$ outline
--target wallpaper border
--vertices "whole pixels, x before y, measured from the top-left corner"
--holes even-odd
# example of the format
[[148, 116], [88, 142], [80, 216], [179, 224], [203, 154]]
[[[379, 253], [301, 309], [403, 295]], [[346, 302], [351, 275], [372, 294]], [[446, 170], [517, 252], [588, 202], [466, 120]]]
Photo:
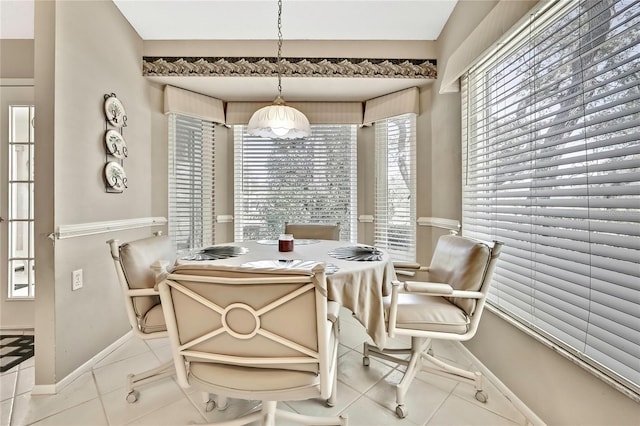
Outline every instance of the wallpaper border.
[[[437, 59], [381, 59], [359, 58], [282, 58], [282, 75], [289, 77], [384, 78], [433, 79], [437, 77]], [[143, 76], [191, 76], [236, 77], [277, 76], [277, 58], [273, 57], [171, 57], [143, 56]]]

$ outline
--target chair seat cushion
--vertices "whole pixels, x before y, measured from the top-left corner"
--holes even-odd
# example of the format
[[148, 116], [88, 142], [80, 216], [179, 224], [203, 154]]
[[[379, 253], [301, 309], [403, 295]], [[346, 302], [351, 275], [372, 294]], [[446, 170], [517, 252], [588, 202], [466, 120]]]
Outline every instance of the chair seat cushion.
[[207, 362], [197, 362], [191, 361], [189, 368], [189, 383], [196, 382], [207, 387], [212, 386], [219, 388], [224, 388], [234, 391], [275, 392], [285, 389], [306, 388], [319, 386], [320, 380], [319, 375], [309, 372], [263, 368], [247, 367], [232, 365], [226, 365]]
[[140, 330], [144, 333], [151, 333], [165, 331], [167, 330], [161, 304], [159, 303], [149, 309], [144, 316], [140, 318]]
[[[396, 327], [400, 328], [424, 331], [446, 332], [450, 333], [463, 334], [468, 331], [469, 319], [465, 311], [443, 297], [437, 297], [413, 294], [400, 293], [398, 299], [398, 310]], [[390, 297], [384, 298], [385, 318], [388, 324], [390, 301]]]

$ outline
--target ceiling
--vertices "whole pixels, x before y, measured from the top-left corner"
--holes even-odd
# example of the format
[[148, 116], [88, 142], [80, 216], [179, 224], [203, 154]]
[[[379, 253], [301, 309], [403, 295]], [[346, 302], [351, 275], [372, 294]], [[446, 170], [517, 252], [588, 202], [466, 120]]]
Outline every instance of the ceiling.
[[[458, 0], [283, 0], [282, 30], [285, 46], [287, 40], [413, 40], [421, 41], [436, 40]], [[112, 0], [143, 40], [277, 40], [277, 0]], [[408, 87], [428, 84], [429, 80], [377, 78], [315, 78], [283, 78], [283, 94], [288, 101], [314, 100], [361, 101]], [[150, 79], [228, 100], [272, 100], [276, 93], [276, 79], [261, 77], [150, 77]], [[33, 0], [0, 0], [0, 38], [33, 38]], [[278, 48], [274, 42], [274, 57]]]
[[[436, 40], [455, 5], [457, 0], [412, 0], [408, 1], [394, 0], [283, 0], [282, 30], [284, 39], [317, 40]], [[206, 0], [202, 1], [180, 0], [147, 1], [141, 0], [112, 0], [144, 40], [203, 40], [221, 39], [242, 40], [275, 39], [277, 35], [277, 2], [273, 0]]]

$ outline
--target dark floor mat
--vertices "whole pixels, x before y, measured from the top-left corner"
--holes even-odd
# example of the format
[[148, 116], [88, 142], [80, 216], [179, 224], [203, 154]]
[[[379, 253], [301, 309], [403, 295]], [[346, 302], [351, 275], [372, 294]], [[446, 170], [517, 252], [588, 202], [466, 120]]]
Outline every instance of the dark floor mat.
[[10, 369], [28, 359], [34, 355], [34, 336], [24, 335], [0, 335], [0, 372], [4, 372]]

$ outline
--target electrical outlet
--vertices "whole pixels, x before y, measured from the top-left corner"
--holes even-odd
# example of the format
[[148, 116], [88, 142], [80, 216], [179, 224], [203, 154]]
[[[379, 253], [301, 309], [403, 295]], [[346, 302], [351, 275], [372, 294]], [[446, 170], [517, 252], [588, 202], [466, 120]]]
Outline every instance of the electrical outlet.
[[79, 269], [77, 270], [72, 271], [72, 291], [78, 290], [79, 289], [83, 287], [83, 269]]

